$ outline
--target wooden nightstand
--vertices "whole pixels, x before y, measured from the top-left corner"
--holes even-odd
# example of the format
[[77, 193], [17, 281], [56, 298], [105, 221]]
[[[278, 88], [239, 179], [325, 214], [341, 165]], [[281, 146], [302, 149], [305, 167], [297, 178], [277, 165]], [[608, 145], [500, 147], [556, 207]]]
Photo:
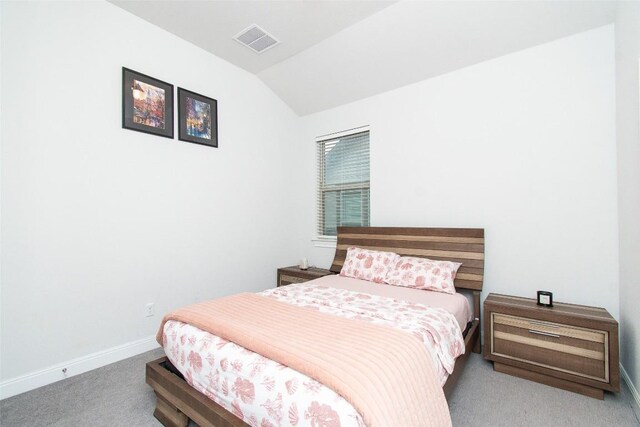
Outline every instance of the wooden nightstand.
[[335, 274], [329, 270], [309, 267], [307, 270], [303, 270], [296, 266], [280, 268], [277, 271], [277, 287], [304, 282], [328, 275]]
[[603, 308], [557, 303], [550, 307], [539, 307], [534, 299], [494, 294], [490, 294], [484, 302], [484, 358], [494, 362], [494, 370], [600, 399], [604, 399], [604, 390], [620, 392], [619, 380], [618, 322]]

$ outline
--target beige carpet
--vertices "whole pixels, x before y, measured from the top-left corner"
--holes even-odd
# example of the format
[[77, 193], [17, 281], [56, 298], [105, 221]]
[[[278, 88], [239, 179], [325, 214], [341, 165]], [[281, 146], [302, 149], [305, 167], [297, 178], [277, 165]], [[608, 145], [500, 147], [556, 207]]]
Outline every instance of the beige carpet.
[[479, 355], [473, 354], [450, 400], [450, 409], [454, 426], [619, 426], [640, 426], [631, 404], [631, 394], [624, 384], [621, 394], [605, 393], [605, 400], [601, 401], [584, 396], [493, 371], [493, 364], [486, 361]]
[[[625, 388], [621, 394], [606, 394], [605, 400], [601, 401], [494, 372], [490, 363], [484, 361], [480, 355], [472, 354], [470, 360], [450, 401], [451, 414], [454, 426], [640, 426], [630, 402], [630, 392]], [[152, 416], [155, 400], [153, 393], [144, 381], [144, 366], [146, 362], [161, 356], [162, 350], [149, 352], [0, 402], [0, 423], [1, 427], [26, 426], [157, 426], [161, 425]]]

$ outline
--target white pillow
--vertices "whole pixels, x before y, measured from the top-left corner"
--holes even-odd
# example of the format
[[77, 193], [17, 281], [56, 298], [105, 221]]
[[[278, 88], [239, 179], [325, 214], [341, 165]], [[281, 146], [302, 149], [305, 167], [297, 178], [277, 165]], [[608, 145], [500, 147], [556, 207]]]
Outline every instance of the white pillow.
[[454, 281], [457, 271], [461, 264], [456, 262], [431, 260], [426, 258], [410, 257], [400, 257], [396, 262], [393, 269], [388, 272], [386, 277], [385, 282], [391, 285], [454, 294], [455, 290]]
[[400, 256], [391, 252], [383, 252], [354, 247], [347, 248], [346, 258], [340, 273], [341, 276], [350, 277], [379, 283], [383, 283], [390, 269], [392, 269]]

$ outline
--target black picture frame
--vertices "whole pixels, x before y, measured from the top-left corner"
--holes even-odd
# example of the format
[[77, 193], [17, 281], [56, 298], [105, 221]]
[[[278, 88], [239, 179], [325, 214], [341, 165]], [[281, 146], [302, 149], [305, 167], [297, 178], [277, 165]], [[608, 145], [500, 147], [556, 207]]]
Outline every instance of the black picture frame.
[[543, 306], [546, 307], [553, 307], [553, 296], [552, 292], [546, 291], [537, 291], [537, 305]]
[[[218, 114], [217, 101], [218, 100], [178, 87], [178, 120], [179, 124], [178, 135], [179, 140], [217, 148], [218, 146]], [[193, 125], [194, 121], [197, 125]]]
[[122, 66], [122, 128], [174, 139], [174, 86], [168, 83]]

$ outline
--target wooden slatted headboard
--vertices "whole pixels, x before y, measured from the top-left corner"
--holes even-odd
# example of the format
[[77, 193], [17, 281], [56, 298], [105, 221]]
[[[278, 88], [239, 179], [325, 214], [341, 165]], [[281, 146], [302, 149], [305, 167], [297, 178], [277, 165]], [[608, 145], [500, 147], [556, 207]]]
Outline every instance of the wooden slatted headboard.
[[336, 273], [340, 272], [346, 256], [347, 248], [354, 246], [368, 249], [393, 252], [403, 256], [413, 256], [439, 260], [445, 260], [463, 263], [459, 269], [454, 282], [456, 289], [463, 289], [475, 291], [481, 291], [483, 286], [484, 266], [484, 229], [458, 228], [407, 228], [385, 227], [338, 227], [338, 236], [335, 256], [330, 270]]

